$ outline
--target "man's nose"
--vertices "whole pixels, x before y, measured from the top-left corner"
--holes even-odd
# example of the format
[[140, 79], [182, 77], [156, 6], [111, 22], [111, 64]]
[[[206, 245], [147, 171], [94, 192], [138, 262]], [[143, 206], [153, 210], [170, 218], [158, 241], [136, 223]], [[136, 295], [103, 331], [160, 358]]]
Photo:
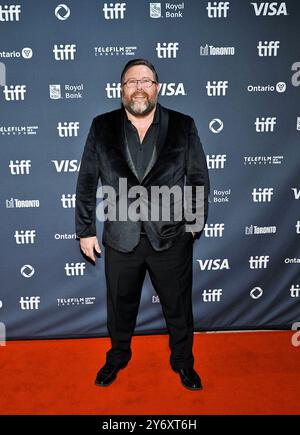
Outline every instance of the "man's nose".
[[140, 80], [138, 80], [137, 83], [137, 89], [142, 89], [142, 84]]

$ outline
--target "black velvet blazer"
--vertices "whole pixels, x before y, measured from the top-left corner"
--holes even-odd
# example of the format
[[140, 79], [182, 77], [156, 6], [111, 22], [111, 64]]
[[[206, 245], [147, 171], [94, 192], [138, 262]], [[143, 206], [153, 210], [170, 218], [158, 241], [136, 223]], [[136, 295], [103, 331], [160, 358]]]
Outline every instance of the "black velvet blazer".
[[[207, 218], [208, 210], [209, 179], [206, 160], [194, 121], [191, 117], [160, 106], [160, 123], [158, 139], [143, 179], [139, 181], [134, 165], [124, 139], [123, 118], [122, 109], [100, 115], [94, 118], [87, 138], [82, 158], [76, 186], [76, 204], [75, 215], [76, 233], [79, 238], [87, 237], [96, 235], [96, 194], [99, 180], [103, 186], [112, 186], [117, 193], [115, 201], [107, 200], [104, 204], [116, 208], [117, 221], [105, 220], [102, 238], [102, 243], [122, 252], [131, 252], [139, 242], [141, 225], [141, 220], [122, 220], [118, 213], [121, 195], [119, 191], [119, 182], [121, 178], [126, 180], [128, 190], [137, 186], [143, 186], [148, 195], [141, 197], [137, 195], [127, 199], [127, 203], [121, 212], [126, 214], [131, 204], [131, 208], [139, 197], [141, 213], [144, 217], [147, 209], [149, 213], [146, 218], [142, 218], [147, 235], [154, 249], [160, 251], [170, 248], [187, 230], [196, 232], [196, 238], [200, 237]], [[187, 226], [186, 213], [182, 212], [182, 219], [174, 218], [174, 212], [169, 219], [151, 220], [150, 210], [151, 204], [151, 186], [165, 186], [179, 186], [183, 191], [184, 185], [193, 186], [204, 186], [204, 201], [202, 210], [204, 216], [201, 227], [196, 228]], [[174, 202], [170, 194], [170, 209], [173, 210]], [[158, 204], [165, 207], [166, 200]], [[195, 192], [193, 192], [193, 201], [195, 201]]]

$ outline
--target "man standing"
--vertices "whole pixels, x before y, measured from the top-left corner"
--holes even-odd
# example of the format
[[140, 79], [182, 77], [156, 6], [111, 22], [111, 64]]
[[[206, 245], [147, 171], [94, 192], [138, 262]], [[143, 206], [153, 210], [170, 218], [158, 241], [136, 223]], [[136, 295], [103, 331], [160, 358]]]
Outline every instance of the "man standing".
[[[117, 192], [113, 206], [119, 206], [122, 200], [120, 181], [126, 182], [126, 193], [131, 189], [143, 188], [148, 195], [154, 186], [171, 188], [178, 187], [182, 192], [185, 186], [200, 186], [203, 191], [202, 226], [189, 226], [185, 217], [178, 219], [173, 214], [167, 219], [122, 219], [119, 214], [117, 219], [106, 219], [101, 243], [105, 246], [105, 272], [107, 288], [107, 325], [111, 340], [111, 349], [107, 352], [105, 365], [98, 371], [95, 385], [104, 386], [110, 385], [116, 378], [118, 371], [126, 366], [131, 358], [131, 340], [134, 332], [144, 278], [147, 271], [160, 300], [169, 334], [169, 343], [171, 351], [170, 362], [172, 369], [179, 374], [182, 384], [190, 390], [202, 389], [201, 380], [193, 367], [194, 359], [192, 351], [193, 339], [192, 282], [193, 241], [200, 236], [207, 218], [208, 208], [209, 181], [206, 160], [193, 118], [165, 108], [157, 102], [159, 90], [158, 77], [154, 66], [146, 59], [133, 59], [126, 64], [121, 75], [122, 105], [120, 109], [95, 117], [92, 123], [83, 153], [76, 191], [76, 233], [80, 241], [81, 251], [95, 262], [95, 252], [101, 252], [96, 235], [96, 192], [99, 178], [104, 186], [109, 186]], [[153, 205], [164, 207], [167, 200], [160, 198], [157, 202], [142, 194], [139, 211], [149, 209]], [[130, 194], [118, 213], [129, 212], [134, 202]], [[193, 212], [197, 208], [195, 191], [191, 196]], [[169, 203], [169, 209], [179, 204], [172, 196]]]

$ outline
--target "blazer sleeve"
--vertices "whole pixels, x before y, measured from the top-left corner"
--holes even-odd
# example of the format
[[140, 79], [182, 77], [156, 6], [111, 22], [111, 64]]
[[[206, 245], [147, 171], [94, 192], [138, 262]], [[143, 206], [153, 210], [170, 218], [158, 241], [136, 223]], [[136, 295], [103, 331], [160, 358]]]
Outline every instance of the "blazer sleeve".
[[96, 151], [95, 126], [95, 119], [93, 119], [86, 141], [82, 156], [80, 168], [77, 181], [76, 190], [75, 221], [76, 233], [77, 237], [81, 238], [95, 236], [96, 234], [96, 194], [99, 177], [99, 164], [98, 155]]
[[[200, 213], [204, 215], [203, 227], [200, 231], [190, 229], [195, 232], [195, 238], [199, 238], [202, 232], [208, 217], [208, 209], [209, 207], [208, 198], [210, 191], [210, 182], [206, 159], [194, 120], [191, 117], [191, 121], [188, 136], [188, 146], [186, 156], [186, 186], [192, 186], [192, 205], [193, 213]], [[196, 186], [204, 186], [204, 197], [201, 205], [196, 204]], [[196, 223], [196, 219], [193, 219], [192, 223]]]

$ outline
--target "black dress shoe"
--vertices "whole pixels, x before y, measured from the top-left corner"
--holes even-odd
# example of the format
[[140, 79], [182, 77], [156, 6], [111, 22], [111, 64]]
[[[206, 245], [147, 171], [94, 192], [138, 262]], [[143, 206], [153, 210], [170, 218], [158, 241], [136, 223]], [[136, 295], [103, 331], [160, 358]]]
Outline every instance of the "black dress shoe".
[[202, 385], [200, 378], [196, 371], [192, 368], [183, 368], [175, 371], [179, 373], [182, 385], [188, 389], [193, 391], [197, 390], [201, 390], [203, 388]]
[[101, 386], [103, 387], [111, 385], [114, 381], [115, 380], [120, 369], [122, 369], [126, 367], [128, 363], [124, 363], [123, 365], [117, 365], [117, 366], [110, 363], [107, 363], [98, 371], [95, 383], [97, 386]]

